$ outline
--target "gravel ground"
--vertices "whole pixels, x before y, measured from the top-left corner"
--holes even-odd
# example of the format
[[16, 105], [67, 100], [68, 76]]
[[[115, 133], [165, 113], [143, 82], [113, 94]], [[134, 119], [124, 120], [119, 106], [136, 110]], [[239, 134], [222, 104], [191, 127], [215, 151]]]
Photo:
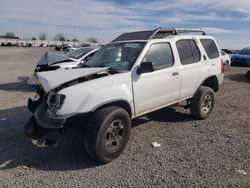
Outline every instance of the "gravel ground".
[[[102, 164], [95, 161], [86, 154], [83, 145], [82, 131], [75, 129], [66, 133], [65, 138], [57, 148], [38, 148], [25, 139], [23, 133], [23, 126], [32, 114], [27, 110], [26, 103], [28, 98], [34, 95], [32, 88], [28, 87], [25, 82], [32, 72], [36, 61], [50, 48], [0, 48], [0, 187], [250, 187], [250, 82], [243, 77], [248, 68], [230, 68], [226, 73], [224, 82], [216, 96], [216, 106], [208, 120], [198, 121], [192, 118], [190, 111], [179, 107], [169, 107], [140, 118], [133, 121], [133, 127], [129, 144], [124, 153], [116, 160], [108, 164]], [[149, 144], [155, 140], [162, 145], [158, 148], [154, 148]]]

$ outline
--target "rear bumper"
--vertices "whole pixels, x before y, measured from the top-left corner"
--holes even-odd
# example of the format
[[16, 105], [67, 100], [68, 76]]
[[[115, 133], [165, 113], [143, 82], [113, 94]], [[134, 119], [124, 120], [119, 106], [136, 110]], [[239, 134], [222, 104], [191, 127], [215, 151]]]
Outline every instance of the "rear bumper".
[[48, 116], [48, 115], [45, 110], [45, 103], [43, 102], [37, 109], [35, 113], [35, 119], [39, 127], [41, 127], [51, 129], [58, 129], [62, 128], [66, 121], [66, 118], [62, 117], [52, 117]]

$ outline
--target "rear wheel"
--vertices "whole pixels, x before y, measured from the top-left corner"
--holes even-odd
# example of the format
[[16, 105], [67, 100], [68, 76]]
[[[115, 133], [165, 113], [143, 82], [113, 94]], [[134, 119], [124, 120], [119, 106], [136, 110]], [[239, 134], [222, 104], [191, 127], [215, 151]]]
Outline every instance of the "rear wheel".
[[214, 101], [215, 103], [214, 96], [214, 92], [211, 88], [203, 86], [201, 87], [200, 87], [195, 95], [191, 100], [190, 105], [190, 109], [193, 116], [198, 119], [206, 119], [211, 113], [214, 107]]
[[85, 147], [88, 153], [92, 156], [96, 157], [100, 160], [104, 162], [109, 162], [113, 160], [119, 156], [124, 150], [126, 146], [129, 139], [131, 127], [131, 122], [130, 117], [127, 111], [119, 107], [106, 107], [95, 112], [89, 121], [86, 134], [84, 144], [85, 142]]

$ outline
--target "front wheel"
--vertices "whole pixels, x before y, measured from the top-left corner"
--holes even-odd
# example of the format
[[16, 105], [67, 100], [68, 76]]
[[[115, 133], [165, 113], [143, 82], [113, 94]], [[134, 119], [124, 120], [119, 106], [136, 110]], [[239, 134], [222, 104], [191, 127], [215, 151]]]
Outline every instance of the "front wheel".
[[200, 87], [194, 96], [191, 100], [190, 105], [190, 109], [193, 116], [198, 119], [206, 119], [211, 113], [214, 107], [215, 99], [214, 95], [214, 91], [211, 88], [203, 86], [201, 87]]
[[108, 107], [101, 109], [94, 113], [89, 121], [86, 134], [84, 144], [85, 142], [85, 147], [88, 153], [92, 156], [96, 157], [100, 160], [104, 162], [109, 162], [117, 158], [124, 150], [126, 146], [129, 139], [131, 127], [131, 120], [129, 115], [127, 111], [119, 107]]

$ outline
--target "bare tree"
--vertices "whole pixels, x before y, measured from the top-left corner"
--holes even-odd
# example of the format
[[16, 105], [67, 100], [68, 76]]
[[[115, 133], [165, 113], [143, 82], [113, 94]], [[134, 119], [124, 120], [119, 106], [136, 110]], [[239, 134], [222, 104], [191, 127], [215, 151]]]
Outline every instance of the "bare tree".
[[88, 42], [93, 43], [98, 43], [98, 39], [94, 37], [89, 37], [87, 40]]
[[63, 34], [61, 33], [59, 33], [55, 35], [54, 40], [59, 41], [66, 41], [66, 40]]
[[41, 33], [39, 36], [39, 40], [46, 40], [47, 38], [46, 34], [45, 33]]

